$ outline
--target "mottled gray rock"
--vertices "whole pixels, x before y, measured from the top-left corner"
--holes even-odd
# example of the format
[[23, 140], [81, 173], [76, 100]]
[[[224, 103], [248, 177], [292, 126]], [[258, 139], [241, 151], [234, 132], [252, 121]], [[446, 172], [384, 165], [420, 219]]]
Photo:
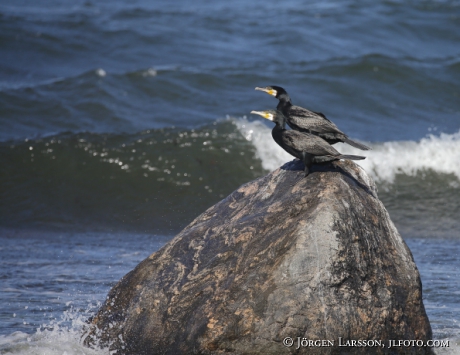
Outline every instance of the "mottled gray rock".
[[[431, 328], [423, 306], [420, 277], [411, 253], [392, 223], [386, 210], [377, 197], [375, 185], [358, 165], [347, 160], [314, 167], [308, 178], [303, 178], [303, 164], [295, 160], [268, 175], [244, 185], [202, 214], [159, 251], [143, 261], [111, 290], [106, 301], [92, 321], [85, 342], [92, 345], [97, 340], [124, 354], [321, 354], [375, 354], [379, 353], [428, 354], [430, 348], [402, 347], [388, 349], [388, 340], [427, 340], [431, 338]], [[380, 340], [385, 347], [339, 347], [339, 337], [343, 346], [352, 340]], [[335, 347], [298, 346], [298, 337], [308, 340], [330, 340]], [[287, 336], [295, 342], [290, 348], [282, 344]]]

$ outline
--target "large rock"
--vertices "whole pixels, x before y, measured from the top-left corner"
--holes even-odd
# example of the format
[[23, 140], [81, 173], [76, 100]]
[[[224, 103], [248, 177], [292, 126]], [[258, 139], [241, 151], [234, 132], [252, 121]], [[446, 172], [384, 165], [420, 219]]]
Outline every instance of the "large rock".
[[[360, 167], [349, 161], [342, 161], [323, 166], [315, 166], [308, 178], [303, 178], [303, 163], [294, 160], [268, 175], [244, 185], [202, 214], [159, 251], [143, 261], [111, 290], [106, 301], [92, 321], [85, 343], [109, 344], [123, 354], [291, 354], [401, 353], [408, 354], [431, 353], [429, 348], [401, 347], [388, 349], [388, 340], [427, 340], [431, 338], [431, 330], [422, 301], [421, 281], [411, 253], [391, 221], [387, 212], [377, 196], [375, 186]], [[382, 347], [350, 347], [338, 345], [352, 345], [352, 340], [382, 340]], [[291, 347], [285, 346], [282, 340], [289, 337], [295, 341]], [[305, 346], [330, 344], [334, 347]], [[313, 343], [307, 340], [325, 340]], [[302, 346], [298, 348], [299, 337]]]

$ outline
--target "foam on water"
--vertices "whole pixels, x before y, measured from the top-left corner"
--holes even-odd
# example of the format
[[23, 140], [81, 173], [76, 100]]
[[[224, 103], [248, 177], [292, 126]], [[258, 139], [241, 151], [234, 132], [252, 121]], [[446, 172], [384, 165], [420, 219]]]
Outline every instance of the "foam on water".
[[[460, 137], [460, 131], [453, 134], [440, 133], [439, 137], [431, 134], [417, 142], [413, 141], [392, 141], [381, 143], [365, 143], [373, 149], [369, 151], [362, 151], [348, 145], [339, 143], [333, 146], [343, 154], [365, 155], [367, 159], [356, 162], [366, 170], [378, 183], [393, 183], [397, 174], [404, 174], [410, 176], [414, 176], [419, 172], [430, 169], [438, 173], [452, 174], [460, 181]], [[286, 162], [294, 159], [274, 142], [271, 136], [271, 129], [259, 121], [251, 122], [244, 118], [240, 118], [233, 121], [244, 137], [254, 145], [257, 156], [262, 162], [263, 169], [274, 170]], [[457, 182], [454, 187], [460, 186]]]
[[[438, 173], [449, 174], [455, 175], [460, 181], [460, 166], [458, 163], [460, 160], [460, 131], [453, 134], [440, 133], [439, 137], [431, 134], [417, 142], [413, 141], [393, 141], [376, 144], [370, 144], [373, 150], [364, 153], [367, 158], [359, 163], [364, 169], [372, 175], [374, 179], [380, 182], [385, 182], [392, 183], [397, 174], [404, 174], [410, 176], [415, 176], [418, 172], [430, 169]], [[359, 150], [341, 143], [337, 148], [342, 152], [346, 154], [359, 154]]]
[[286, 152], [274, 142], [271, 136], [271, 130], [260, 121], [249, 122], [246, 118], [234, 119], [234, 123], [247, 141], [249, 141], [256, 147], [256, 157], [260, 159], [262, 163], [262, 167], [267, 170], [274, 170], [288, 161], [294, 158]]
[[8, 335], [0, 335], [0, 353], [5, 355], [9, 354], [13, 355], [40, 355], [44, 354], [49, 355], [108, 355], [114, 354], [108, 349], [94, 349], [84, 346], [83, 341], [83, 328], [88, 318], [87, 312], [83, 312], [70, 308], [70, 310], [63, 312], [59, 320], [52, 321], [48, 324], [42, 324], [33, 335], [18, 331]]
[[[460, 355], [460, 333], [458, 328], [445, 328], [441, 330], [444, 334], [443, 336], [439, 336], [440, 331], [433, 329], [433, 339], [438, 340], [442, 340], [443, 342], [448, 341], [448, 346], [441, 346], [433, 348], [435, 355]], [[431, 321], [432, 329], [433, 327], [433, 321]], [[426, 300], [424, 300], [425, 306], [426, 308]], [[446, 333], [448, 333], [447, 338]]]

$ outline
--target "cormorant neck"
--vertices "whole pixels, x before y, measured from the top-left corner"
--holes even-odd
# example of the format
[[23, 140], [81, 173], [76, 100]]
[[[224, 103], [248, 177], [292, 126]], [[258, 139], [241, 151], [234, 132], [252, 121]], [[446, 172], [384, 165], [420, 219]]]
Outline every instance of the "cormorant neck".
[[284, 119], [283, 120], [279, 120], [275, 122], [275, 125], [274, 130], [279, 130], [277, 131], [286, 130], [286, 123]]
[[279, 96], [279, 102], [276, 109], [282, 112], [286, 112], [284, 110], [291, 107], [292, 105], [290, 98], [287, 94], [282, 94], [284, 95]]
[[291, 100], [288, 94], [286, 93], [284, 93], [282, 94], [277, 97], [280, 102], [280, 103], [292, 105]]
[[281, 146], [283, 147], [283, 142], [282, 138], [283, 134], [286, 130], [285, 127], [285, 123], [283, 119], [281, 122], [276, 120], [274, 128], [272, 130], [272, 136], [276, 143]]

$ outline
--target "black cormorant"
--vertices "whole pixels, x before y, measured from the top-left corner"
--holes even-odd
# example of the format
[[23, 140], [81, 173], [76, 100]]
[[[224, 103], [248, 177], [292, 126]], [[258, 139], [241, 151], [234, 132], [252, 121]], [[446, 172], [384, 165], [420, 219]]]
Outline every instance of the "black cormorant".
[[309, 175], [309, 170], [315, 157], [320, 157], [326, 160], [348, 159], [357, 160], [366, 159], [362, 156], [350, 155], [343, 155], [339, 152], [323, 139], [318, 136], [305, 132], [301, 132], [293, 130], [286, 130], [285, 126], [286, 122], [286, 117], [278, 110], [268, 110], [264, 111], [251, 111], [251, 113], [259, 115], [275, 123], [275, 126], [272, 131], [272, 136], [276, 143], [283, 148], [286, 152], [303, 161], [305, 165], [305, 176]]
[[292, 129], [302, 132], [312, 133], [324, 139], [330, 144], [334, 144], [338, 142], [343, 142], [362, 150], [369, 150], [370, 148], [365, 145], [352, 140], [348, 136], [338, 129], [338, 127], [323, 114], [318, 112], [314, 112], [298, 106], [292, 105], [290, 97], [282, 87], [276, 86], [269, 86], [262, 88], [256, 86], [255, 90], [263, 91], [279, 99], [277, 110], [281, 111], [284, 115], [286, 117], [287, 123]]

